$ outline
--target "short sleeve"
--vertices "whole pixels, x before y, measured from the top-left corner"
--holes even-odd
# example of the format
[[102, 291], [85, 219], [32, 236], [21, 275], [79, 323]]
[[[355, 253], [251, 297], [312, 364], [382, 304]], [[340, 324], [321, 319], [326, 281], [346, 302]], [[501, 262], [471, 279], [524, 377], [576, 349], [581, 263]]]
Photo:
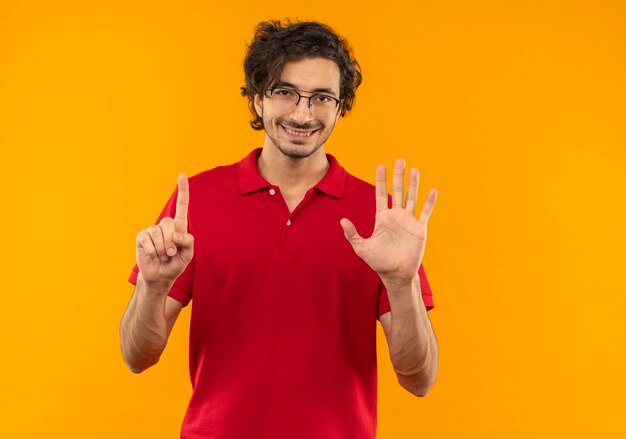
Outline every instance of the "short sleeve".
[[[430, 286], [424, 269], [422, 265], [419, 266], [418, 273], [420, 284], [422, 298], [428, 312], [429, 311], [434, 308], [434, 303]], [[381, 280], [379, 280], [378, 318], [391, 310], [386, 288]]]
[[[181, 275], [177, 278], [169, 292], [168, 295], [182, 303], [184, 307], [187, 306], [191, 300], [192, 294], [195, 266], [195, 257], [194, 257]], [[163, 209], [155, 224], [157, 224], [165, 217], [174, 217], [176, 212], [176, 206], [178, 190], [176, 188]], [[138, 266], [135, 264], [128, 279], [129, 282], [136, 285], [137, 279], [139, 272]], [[189, 221], [189, 233], [192, 233], [191, 221]]]

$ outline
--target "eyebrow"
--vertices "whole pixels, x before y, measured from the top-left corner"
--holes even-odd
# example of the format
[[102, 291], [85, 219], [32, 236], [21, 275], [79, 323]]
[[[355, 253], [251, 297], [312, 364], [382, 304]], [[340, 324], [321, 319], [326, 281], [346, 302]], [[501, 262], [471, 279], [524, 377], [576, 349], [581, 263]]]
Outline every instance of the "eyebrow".
[[[303, 90], [302, 91], [313, 93], [325, 93], [330, 94], [334, 96], [336, 96], [335, 92], [330, 88], [317, 88], [309, 91]], [[292, 88], [298, 90], [297, 86], [291, 83], [284, 81], [279, 81], [277, 85]]]

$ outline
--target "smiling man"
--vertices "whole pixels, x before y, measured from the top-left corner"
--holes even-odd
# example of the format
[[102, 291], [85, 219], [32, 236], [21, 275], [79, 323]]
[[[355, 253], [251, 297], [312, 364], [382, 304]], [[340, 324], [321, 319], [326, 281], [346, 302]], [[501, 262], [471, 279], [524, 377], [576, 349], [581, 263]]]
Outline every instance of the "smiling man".
[[190, 334], [190, 372], [193, 391], [180, 434], [184, 438], [352, 438], [375, 438], [377, 400], [376, 319], [383, 327], [399, 384], [415, 395], [424, 396], [433, 385], [437, 373], [438, 351], [436, 339], [426, 310], [433, 307], [432, 295], [421, 263], [425, 248], [427, 223], [436, 199], [436, 191], [431, 190], [418, 219], [415, 215], [419, 172], [411, 168], [406, 196], [404, 191], [405, 163], [400, 159], [395, 163], [391, 197], [387, 195], [385, 166], [378, 166], [375, 187], [347, 173], [323, 147], [339, 118], [351, 109], [362, 74], [346, 42], [325, 25], [314, 22], [288, 23], [260, 22], [244, 63], [246, 83], [241, 92], [249, 99], [253, 129], [266, 131], [263, 146], [254, 150], [240, 162], [206, 171], [188, 179], [179, 174], [178, 185], [156, 223], [137, 234], [137, 264], [128, 279], [137, 286], [121, 322], [122, 357], [136, 374], [157, 363], [181, 309], [193, 300]]
[[[338, 109], [341, 103], [338, 97], [340, 86], [339, 81], [340, 75], [339, 68], [335, 62], [324, 58], [304, 58], [285, 63], [278, 83], [270, 88], [268, 93], [271, 103], [264, 109], [264, 96], [258, 93], [254, 95], [254, 105], [256, 113], [262, 117], [266, 135], [266, 141], [270, 142], [285, 156], [295, 158], [306, 158], [318, 151], [323, 145], [331, 133], [339, 115]], [[306, 105], [298, 105], [303, 98]], [[318, 87], [324, 83], [327, 87]], [[301, 95], [306, 92], [309, 96]], [[300, 82], [299, 86], [293, 82]]]

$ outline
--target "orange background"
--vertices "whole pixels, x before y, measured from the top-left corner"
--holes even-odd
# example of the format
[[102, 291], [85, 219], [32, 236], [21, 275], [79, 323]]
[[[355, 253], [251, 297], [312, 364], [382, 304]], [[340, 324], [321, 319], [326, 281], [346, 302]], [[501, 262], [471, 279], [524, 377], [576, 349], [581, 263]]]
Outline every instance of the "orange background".
[[242, 58], [257, 21], [288, 16], [325, 21], [349, 39], [363, 68], [364, 79], [353, 113], [341, 120], [326, 147], [352, 173], [373, 182], [376, 165], [402, 157], [422, 172], [420, 204], [430, 186], [439, 189], [439, 198], [431, 219], [424, 263], [435, 295], [436, 309], [430, 313], [440, 345], [440, 371], [436, 385], [426, 398], [415, 398], [396, 384], [382, 334], [380, 341], [379, 438], [485, 438], [626, 437], [626, 391], [624, 251], [626, 244], [626, 4], [622, 1], [386, 1], [374, 7], [325, 0], [304, 4], [285, 1], [239, 3], [114, 1], [96, 6], [88, 1], [0, 1], [0, 177], [4, 195], [2, 222], [3, 311], [0, 320], [0, 436], [8, 438], [177, 438], [190, 390], [187, 372], [188, 308], [182, 312], [160, 364], [137, 377], [122, 362], [118, 338], [119, 321], [134, 288], [126, 280], [134, 262], [134, 239], [139, 230], [152, 223], [174, 188], [178, 172], [193, 173], [236, 161], [262, 142], [262, 134], [249, 129], [246, 101], [238, 94], [243, 81]]

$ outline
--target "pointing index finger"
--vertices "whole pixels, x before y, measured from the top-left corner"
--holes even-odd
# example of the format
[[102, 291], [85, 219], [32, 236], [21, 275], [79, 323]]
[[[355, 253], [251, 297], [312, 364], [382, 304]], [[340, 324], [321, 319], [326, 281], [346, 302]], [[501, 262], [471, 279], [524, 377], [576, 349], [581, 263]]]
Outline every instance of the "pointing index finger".
[[188, 180], [184, 173], [178, 174], [178, 191], [176, 207], [175, 222], [175, 231], [187, 233], [188, 222], [187, 218], [189, 199], [189, 191]]

